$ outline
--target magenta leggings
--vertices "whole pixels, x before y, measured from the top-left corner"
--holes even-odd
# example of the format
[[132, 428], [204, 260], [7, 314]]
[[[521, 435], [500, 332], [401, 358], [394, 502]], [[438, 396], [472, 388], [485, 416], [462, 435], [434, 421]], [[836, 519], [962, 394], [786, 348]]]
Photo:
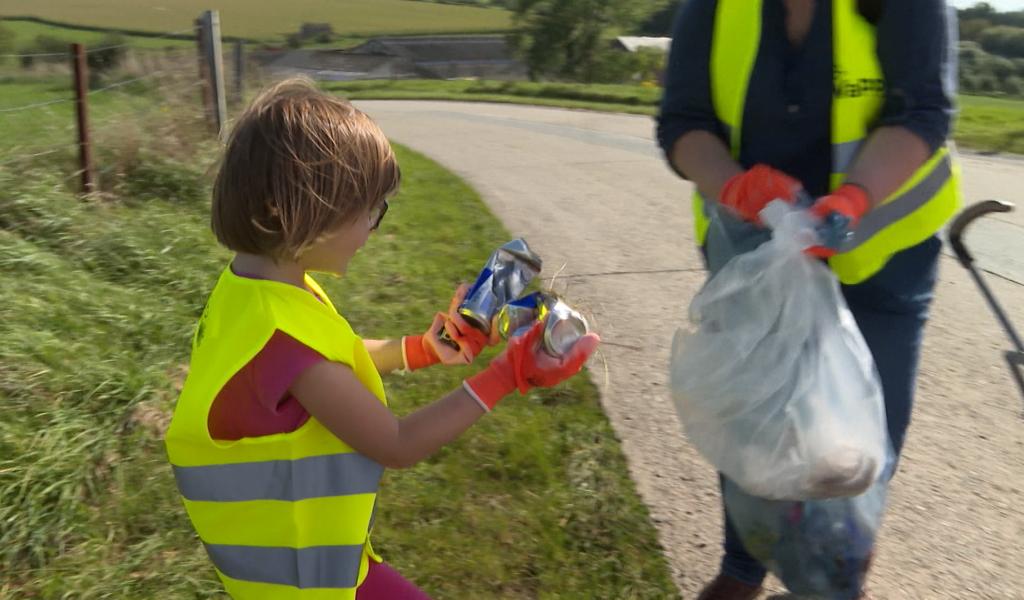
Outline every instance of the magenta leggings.
[[430, 600], [429, 596], [403, 577], [395, 570], [385, 563], [380, 563], [370, 560], [367, 574], [363, 582], [356, 591], [356, 600]]

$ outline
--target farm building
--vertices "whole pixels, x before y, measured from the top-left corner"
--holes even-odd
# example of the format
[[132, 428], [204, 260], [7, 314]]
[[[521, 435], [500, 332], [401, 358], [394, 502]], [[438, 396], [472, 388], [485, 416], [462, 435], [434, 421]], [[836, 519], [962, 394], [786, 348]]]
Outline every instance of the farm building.
[[621, 36], [616, 38], [613, 45], [618, 48], [630, 52], [635, 52], [642, 48], [650, 48], [666, 52], [669, 50], [671, 43], [671, 37], [651, 37], [629, 36]]

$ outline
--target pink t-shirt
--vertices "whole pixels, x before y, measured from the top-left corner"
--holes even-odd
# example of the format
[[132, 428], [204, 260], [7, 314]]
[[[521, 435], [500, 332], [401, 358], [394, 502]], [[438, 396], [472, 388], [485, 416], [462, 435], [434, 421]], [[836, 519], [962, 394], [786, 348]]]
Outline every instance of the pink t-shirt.
[[208, 427], [212, 438], [220, 440], [233, 440], [295, 431], [310, 418], [307, 411], [288, 390], [297, 377], [307, 368], [325, 359], [321, 354], [281, 331], [276, 331], [256, 356], [233, 376], [217, 395], [208, 415]]
[[[261, 350], [224, 385], [213, 402], [208, 417], [208, 428], [212, 438], [220, 440], [236, 440], [246, 437], [255, 437], [294, 431], [303, 425], [309, 418], [308, 412], [288, 390], [296, 379], [304, 370], [326, 358], [318, 352], [278, 329]], [[253, 278], [250, 274], [234, 273], [239, 276]]]

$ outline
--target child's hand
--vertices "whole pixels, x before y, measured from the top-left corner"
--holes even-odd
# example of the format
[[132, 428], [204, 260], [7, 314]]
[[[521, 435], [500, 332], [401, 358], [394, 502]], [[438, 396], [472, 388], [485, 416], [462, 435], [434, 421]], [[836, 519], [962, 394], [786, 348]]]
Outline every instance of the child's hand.
[[[406, 368], [411, 371], [439, 363], [446, 365], [469, 365], [485, 347], [497, 344], [500, 339], [493, 323], [490, 337], [471, 325], [457, 311], [469, 289], [468, 285], [462, 284], [457, 289], [450, 303], [447, 313], [437, 313], [432, 323], [424, 334], [417, 336], [407, 336], [403, 341], [403, 352]], [[441, 332], [447, 332], [447, 336], [458, 348], [453, 346], [440, 338]]]
[[601, 339], [594, 333], [586, 334], [576, 342], [568, 353], [560, 358], [552, 357], [539, 347], [545, 326], [544, 322], [538, 322], [525, 334], [511, 339], [505, 351], [495, 358], [486, 369], [466, 380], [463, 386], [489, 411], [505, 396], [517, 389], [523, 394], [533, 387], [551, 387], [575, 375], [596, 349]]

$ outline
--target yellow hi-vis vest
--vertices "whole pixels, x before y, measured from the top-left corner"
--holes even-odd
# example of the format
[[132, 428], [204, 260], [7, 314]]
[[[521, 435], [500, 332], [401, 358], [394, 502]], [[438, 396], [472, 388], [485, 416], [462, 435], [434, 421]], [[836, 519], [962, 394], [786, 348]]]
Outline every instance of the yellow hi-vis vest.
[[167, 451], [188, 514], [228, 593], [239, 600], [322, 600], [353, 599], [367, 572], [369, 558], [380, 561], [369, 546], [369, 533], [382, 466], [347, 446], [313, 417], [294, 432], [217, 442], [209, 436], [208, 414], [215, 397], [228, 380], [259, 352], [277, 329], [333, 360], [350, 366], [360, 381], [386, 405], [383, 383], [363, 343], [310, 276], [305, 283], [322, 301], [303, 289], [279, 282], [241, 278], [226, 268], [210, 296], [194, 336], [190, 369], [166, 436]]
[[[960, 200], [959, 169], [948, 147], [942, 147], [897, 190], [863, 218], [851, 237], [829, 262], [840, 281], [848, 285], [862, 282], [881, 270], [894, 254], [924, 241], [937, 232], [956, 211]], [[831, 190], [839, 186], [882, 108], [884, 95], [884, 77], [877, 58], [875, 28], [857, 12], [856, 0], [833, 0], [833, 37], [834, 75], [831, 125], [832, 157]], [[756, 61], [761, 35], [762, 0], [718, 0], [713, 35], [710, 64], [712, 99], [717, 118], [726, 128], [733, 158], [740, 157], [741, 131], [749, 81]], [[709, 224], [709, 213], [702, 197], [695, 192], [693, 203], [698, 244], [704, 245]]]

